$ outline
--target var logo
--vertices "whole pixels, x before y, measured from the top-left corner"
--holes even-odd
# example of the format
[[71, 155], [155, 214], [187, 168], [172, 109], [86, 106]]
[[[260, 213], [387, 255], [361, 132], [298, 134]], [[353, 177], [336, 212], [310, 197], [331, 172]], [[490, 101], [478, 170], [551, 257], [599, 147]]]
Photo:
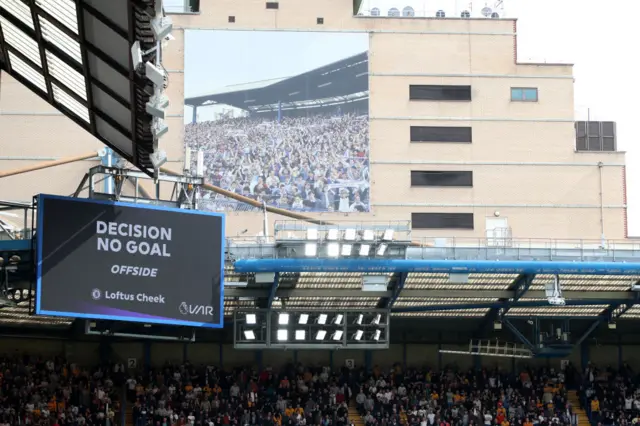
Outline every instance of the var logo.
[[196, 315], [213, 316], [213, 307], [206, 305], [195, 305], [187, 304], [186, 302], [182, 302], [179, 306], [179, 310], [182, 315]]

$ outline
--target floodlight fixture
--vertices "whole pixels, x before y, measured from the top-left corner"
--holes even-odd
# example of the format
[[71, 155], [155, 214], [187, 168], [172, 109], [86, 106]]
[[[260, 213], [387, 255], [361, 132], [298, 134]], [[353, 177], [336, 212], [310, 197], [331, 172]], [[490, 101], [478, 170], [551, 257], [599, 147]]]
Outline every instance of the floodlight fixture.
[[244, 334], [245, 339], [250, 340], [255, 340], [255, 334], [253, 330], [246, 330], [245, 329]]
[[154, 119], [155, 122], [152, 124], [151, 129], [152, 134], [155, 140], [159, 139], [167, 133], [169, 129], [167, 125], [161, 120], [157, 119]]
[[281, 325], [287, 325], [289, 322], [289, 314], [287, 313], [280, 313], [278, 319], [278, 324]]
[[331, 243], [327, 245], [327, 255], [330, 257], [338, 257], [340, 253], [340, 247], [338, 243]]
[[245, 322], [248, 324], [256, 324], [257, 322], [257, 318], [256, 314], [246, 314], [245, 317]]
[[374, 241], [375, 237], [374, 231], [372, 230], [364, 230], [362, 239], [365, 241]]
[[305, 244], [305, 256], [309, 257], [313, 257], [317, 255], [317, 244], [313, 243], [309, 243]]
[[377, 249], [376, 254], [379, 256], [384, 256], [388, 247], [387, 244], [380, 244]]
[[362, 256], [369, 256], [370, 250], [371, 250], [371, 246], [367, 244], [361, 244], [359, 250], [359, 255]]
[[284, 329], [278, 329], [277, 332], [277, 340], [280, 341], [286, 341], [288, 338], [288, 330]]
[[139, 41], [135, 41], [131, 47], [131, 54], [133, 65], [133, 66], [136, 70], [142, 63], [142, 52]]
[[356, 238], [356, 230], [354, 229], [346, 229], [344, 233], [344, 239], [348, 241], [354, 241]]
[[206, 167], [204, 164], [204, 151], [200, 149], [197, 153], [196, 162], [196, 176], [199, 177], [204, 177], [204, 173], [206, 169]]
[[304, 330], [296, 330], [295, 333], [295, 340], [305, 340], [306, 335], [306, 331]]
[[380, 324], [381, 318], [381, 314], [377, 314], [372, 321], [371, 324], [376, 325]]
[[167, 162], [167, 159], [166, 152], [162, 151], [156, 151], [149, 155], [149, 157], [151, 161], [153, 166], [156, 170], [158, 169]]
[[334, 323], [337, 325], [341, 325], [344, 316], [342, 315], [344, 314], [337, 314], [335, 318], [334, 319]]
[[173, 28], [172, 19], [169, 17], [162, 17], [160, 18], [152, 19], [151, 24], [152, 30], [157, 40], [162, 40], [168, 37], [171, 33]]
[[318, 229], [316, 228], [308, 228], [306, 231], [306, 239], [309, 240], [317, 240], [318, 238]]
[[164, 87], [166, 75], [164, 70], [155, 66], [155, 65], [150, 62], [145, 62], [145, 70], [146, 76], [156, 87], [160, 88]]
[[380, 339], [381, 335], [381, 330], [378, 329], [377, 331], [376, 329], [372, 336], [372, 339], [376, 341], [378, 341]]
[[153, 117], [164, 120], [166, 117], [166, 110], [169, 105], [169, 101], [168, 97], [163, 95], [156, 97], [152, 98], [149, 102], [146, 103], [146, 112]]
[[316, 334], [315, 340], [324, 340], [327, 334], [327, 331], [325, 330], [318, 330]]
[[383, 234], [383, 238], [382, 236], [383, 241], [393, 241], [394, 231], [393, 229], [386, 229]]
[[341, 255], [344, 256], [351, 256], [352, 250], [352, 245], [350, 244], [343, 244], [341, 250]]
[[339, 232], [338, 229], [332, 228], [328, 230], [327, 237], [328, 240], [334, 241], [338, 240], [339, 236]]
[[363, 314], [359, 314], [355, 321], [356, 324], [361, 325], [363, 321], [364, 317], [364, 315]]
[[325, 325], [327, 321], [328, 316], [326, 315], [328, 314], [320, 314], [318, 317], [318, 324]]
[[334, 341], [338, 341], [341, 340], [343, 335], [343, 331], [341, 330], [337, 330], [332, 334], [332, 338]]
[[363, 330], [357, 330], [353, 336], [354, 340], [359, 341], [361, 340], [364, 334]]
[[307, 314], [300, 314], [299, 319], [299, 324], [303, 324], [301, 325], [307, 324], [309, 317], [309, 315]]

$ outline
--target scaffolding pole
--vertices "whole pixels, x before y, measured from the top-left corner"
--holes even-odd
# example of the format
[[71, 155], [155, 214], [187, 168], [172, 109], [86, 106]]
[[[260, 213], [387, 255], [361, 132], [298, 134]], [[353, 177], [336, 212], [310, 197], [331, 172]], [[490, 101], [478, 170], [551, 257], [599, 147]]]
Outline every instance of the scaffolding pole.
[[[205, 183], [202, 188], [235, 200], [255, 207], [259, 209], [266, 209], [267, 212], [319, 225], [330, 225], [330, 223], [322, 220], [315, 219], [311, 217], [284, 209], [279, 208], [267, 205], [266, 206], [261, 202], [224, 189], [211, 184]], [[181, 174], [166, 168], [162, 167], [161, 170], [164, 173], [176, 176]]]
[[13, 176], [30, 172], [58, 166], [99, 157], [96, 152], [91, 152], [93, 153], [89, 153], [77, 156], [64, 158], [52, 161], [43, 162], [29, 166], [23, 167], [17, 169], [6, 171], [0, 171], [0, 178], [3, 178]]

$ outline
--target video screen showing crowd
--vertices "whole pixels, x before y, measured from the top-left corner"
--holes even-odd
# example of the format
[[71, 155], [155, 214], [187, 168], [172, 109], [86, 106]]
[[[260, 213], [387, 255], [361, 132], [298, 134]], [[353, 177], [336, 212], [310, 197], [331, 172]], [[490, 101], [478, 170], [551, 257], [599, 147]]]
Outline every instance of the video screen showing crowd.
[[[370, 205], [368, 39], [367, 34], [302, 32], [263, 32], [257, 31], [193, 30], [186, 33], [185, 44], [185, 92], [195, 96], [185, 96], [185, 146], [193, 151], [203, 151], [206, 181], [227, 190], [279, 208], [303, 212], [367, 212]], [[214, 211], [256, 209], [213, 193], [207, 193], [200, 202], [200, 209]], [[220, 46], [217, 56], [226, 58], [221, 61], [197, 53], [211, 45]]]
[[[229, 118], [186, 125], [185, 134], [187, 145], [191, 150], [204, 150], [207, 181], [225, 189], [287, 210], [322, 212], [363, 212], [369, 210], [369, 141], [368, 116], [355, 113], [295, 117], [284, 117], [279, 121], [258, 117]], [[204, 205], [216, 209], [234, 210], [237, 205], [225, 201], [205, 198]]]

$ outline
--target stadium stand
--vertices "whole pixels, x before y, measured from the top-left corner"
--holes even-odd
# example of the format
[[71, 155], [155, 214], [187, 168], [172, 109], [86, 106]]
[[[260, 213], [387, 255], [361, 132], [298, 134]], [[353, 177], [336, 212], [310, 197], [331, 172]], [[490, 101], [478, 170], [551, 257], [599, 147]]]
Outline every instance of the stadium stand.
[[124, 368], [121, 364], [108, 365], [87, 369], [59, 357], [47, 359], [26, 354], [0, 357], [0, 425], [8, 425], [12, 426], [21, 424], [42, 425], [105, 425], [107, 420], [113, 423], [120, 408], [121, 394], [119, 390], [122, 384]]
[[120, 425], [203, 426], [236, 425], [409, 426], [468, 426], [473, 425], [498, 426], [624, 426], [637, 423], [640, 418], [640, 394], [636, 375], [627, 363], [619, 370], [590, 365], [582, 372], [570, 363], [558, 370], [545, 367], [525, 367], [511, 372], [496, 368], [462, 370], [453, 365], [446, 366], [440, 371], [425, 367], [404, 367], [399, 362], [388, 368], [379, 366], [335, 369], [319, 365], [288, 364], [280, 369], [253, 366], [226, 368], [186, 363], [168, 363], [152, 368], [126, 373], [123, 363], [109, 363], [86, 369], [61, 357], [49, 357], [22, 354], [0, 356], [0, 425]]
[[182, 424], [211, 425], [233, 424], [252, 425], [325, 425], [346, 426], [348, 422], [348, 404], [351, 393], [350, 383], [355, 379], [349, 370], [331, 371], [325, 367], [304, 367], [300, 365], [289, 365], [279, 371], [267, 368], [260, 372], [251, 367], [226, 370], [204, 366], [197, 366], [188, 363], [181, 365], [167, 364], [160, 368], [151, 370], [147, 376], [127, 379], [129, 401], [134, 403], [132, 419], [134, 425], [159, 424]]

